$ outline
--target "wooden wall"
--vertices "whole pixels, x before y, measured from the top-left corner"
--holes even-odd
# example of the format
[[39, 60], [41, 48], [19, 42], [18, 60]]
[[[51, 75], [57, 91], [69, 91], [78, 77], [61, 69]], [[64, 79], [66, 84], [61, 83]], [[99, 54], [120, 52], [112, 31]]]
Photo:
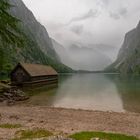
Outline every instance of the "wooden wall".
[[21, 83], [28, 81], [30, 81], [30, 76], [26, 73], [22, 67], [17, 67], [17, 69], [15, 69], [15, 71], [11, 73], [11, 80], [12, 82]]
[[54, 75], [42, 76], [31, 77], [23, 68], [19, 66], [19, 67], [16, 68], [11, 74], [11, 82], [16, 85], [21, 84], [35, 84], [40, 83], [44, 84], [42, 83], [46, 84], [57, 83], [58, 81], [58, 75]]

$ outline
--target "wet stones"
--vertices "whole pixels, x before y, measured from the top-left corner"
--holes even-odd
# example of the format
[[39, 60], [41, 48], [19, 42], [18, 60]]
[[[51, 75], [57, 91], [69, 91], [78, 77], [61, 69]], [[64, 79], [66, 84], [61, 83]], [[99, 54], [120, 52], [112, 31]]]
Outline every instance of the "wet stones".
[[13, 105], [18, 101], [23, 101], [29, 99], [28, 95], [27, 97], [26, 94], [24, 92], [15, 87], [11, 87], [9, 88], [5, 88], [1, 91], [0, 98], [0, 102], [4, 102], [8, 105]]

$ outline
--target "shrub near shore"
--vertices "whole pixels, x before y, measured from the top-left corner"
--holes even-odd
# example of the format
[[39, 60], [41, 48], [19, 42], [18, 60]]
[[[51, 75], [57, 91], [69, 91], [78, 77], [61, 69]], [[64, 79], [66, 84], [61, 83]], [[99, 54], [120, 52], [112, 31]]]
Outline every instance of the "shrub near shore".
[[102, 140], [139, 140], [139, 139], [133, 136], [128, 136], [120, 134], [111, 133], [97, 132], [78, 132], [80, 133], [76, 133], [70, 136], [70, 138], [72, 138], [76, 140], [89, 140], [93, 138], [100, 138]]

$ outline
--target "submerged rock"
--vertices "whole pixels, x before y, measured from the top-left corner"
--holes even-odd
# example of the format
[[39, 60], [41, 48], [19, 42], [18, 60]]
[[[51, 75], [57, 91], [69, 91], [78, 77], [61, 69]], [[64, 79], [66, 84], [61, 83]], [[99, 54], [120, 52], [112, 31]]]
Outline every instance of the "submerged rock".
[[1, 83], [6, 84], [10, 84], [10, 81], [8, 80], [1, 80]]
[[1, 91], [0, 98], [0, 102], [4, 102], [8, 105], [14, 105], [15, 103], [15, 102], [19, 101], [23, 101], [29, 99], [29, 98], [24, 92], [20, 90], [16, 87], [10, 87], [8, 86], [7, 88], [3, 88]]
[[5, 84], [0, 81], [0, 93], [2, 93], [6, 91], [11, 88], [9, 85]]

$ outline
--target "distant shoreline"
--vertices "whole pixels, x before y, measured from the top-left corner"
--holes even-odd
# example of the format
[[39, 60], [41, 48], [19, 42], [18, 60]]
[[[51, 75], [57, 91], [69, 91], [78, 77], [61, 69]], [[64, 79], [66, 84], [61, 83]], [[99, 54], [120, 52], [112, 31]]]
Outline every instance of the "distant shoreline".
[[76, 72], [68, 73], [59, 73], [60, 75], [67, 74], [86, 74], [90, 73], [93, 74], [91, 73], [96, 74], [119, 74], [121, 73], [112, 72], [98, 71], [74, 71]]
[[[23, 129], [44, 128], [51, 131], [58, 132], [69, 133], [69, 134], [81, 131], [101, 131], [110, 132], [121, 133], [129, 135], [134, 135], [138, 137], [140, 137], [140, 113], [134, 113], [124, 112], [126, 113], [108, 112], [97, 111], [81, 110], [71, 109], [59, 108], [39, 106], [28, 106], [16, 105], [11, 107], [5, 106], [0, 106], [1, 122], [2, 123], [17, 123], [22, 125], [23, 126], [22, 130]], [[10, 134], [8, 130], [4, 130], [0, 128], [0, 138], [4, 135], [8, 137], [13, 137], [13, 135], [16, 130], [11, 130]]]

